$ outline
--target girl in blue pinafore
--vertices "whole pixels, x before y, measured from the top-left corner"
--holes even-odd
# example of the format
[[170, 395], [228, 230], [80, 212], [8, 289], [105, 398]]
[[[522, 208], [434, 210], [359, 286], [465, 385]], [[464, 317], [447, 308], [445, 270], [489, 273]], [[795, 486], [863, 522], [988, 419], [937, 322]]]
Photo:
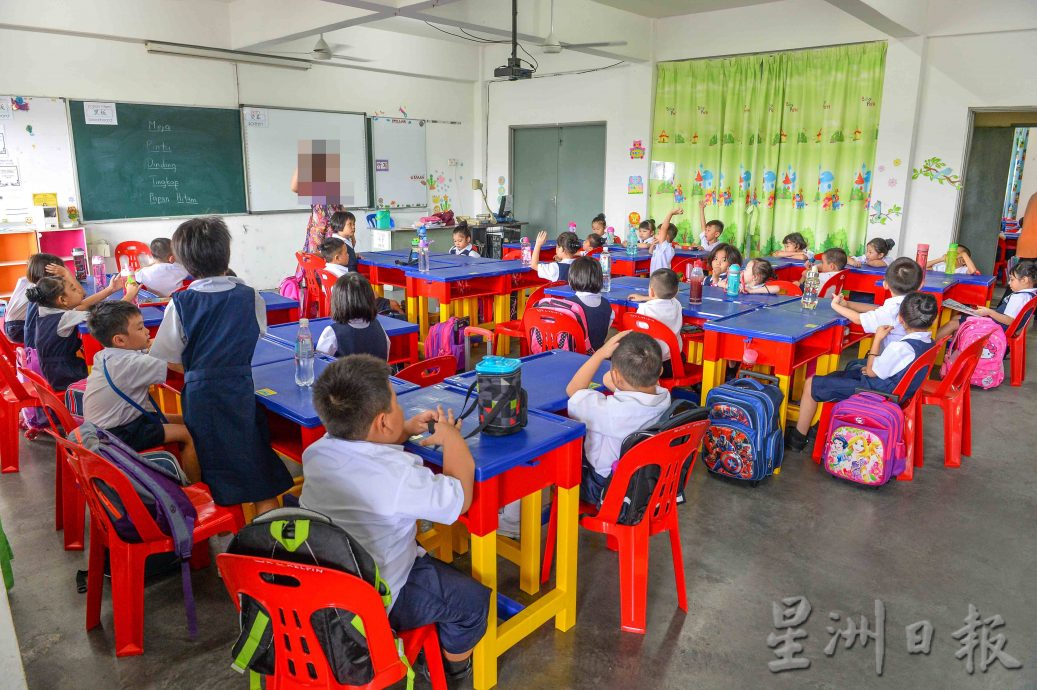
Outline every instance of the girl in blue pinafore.
[[226, 276], [230, 255], [230, 233], [221, 218], [195, 218], [181, 224], [172, 237], [174, 253], [195, 279], [188, 289], [174, 294], [152, 346], [151, 355], [184, 367], [183, 417], [196, 445], [203, 481], [209, 485], [215, 502], [223, 506], [254, 502], [258, 514], [277, 507], [277, 496], [292, 487], [292, 477], [271, 448], [265, 417], [255, 397], [250, 364], [258, 340], [266, 328], [265, 303], [256, 291], [238, 279]]

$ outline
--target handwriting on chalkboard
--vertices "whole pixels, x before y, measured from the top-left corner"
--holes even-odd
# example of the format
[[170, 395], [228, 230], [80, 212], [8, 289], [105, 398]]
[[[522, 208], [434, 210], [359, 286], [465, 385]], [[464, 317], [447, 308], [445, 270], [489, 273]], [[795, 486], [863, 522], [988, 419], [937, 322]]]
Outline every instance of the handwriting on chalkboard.
[[147, 170], [158, 170], [176, 172], [177, 168], [176, 164], [169, 163], [164, 160], [157, 161], [150, 158], [145, 161], [145, 166]]
[[170, 125], [162, 123], [153, 120], [149, 120], [147, 124], [148, 131], [153, 132], [171, 132], [172, 128]]
[[146, 149], [148, 153], [172, 153], [172, 149], [164, 142], [156, 142], [149, 140], [146, 143]]

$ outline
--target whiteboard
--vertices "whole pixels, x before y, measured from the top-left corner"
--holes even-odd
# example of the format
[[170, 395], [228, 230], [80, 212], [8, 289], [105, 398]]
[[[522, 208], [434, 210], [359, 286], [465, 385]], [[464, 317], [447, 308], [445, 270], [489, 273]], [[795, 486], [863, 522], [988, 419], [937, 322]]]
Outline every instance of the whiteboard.
[[242, 119], [250, 212], [309, 210], [309, 203], [300, 203], [298, 195], [290, 190], [291, 174], [298, 165], [299, 141], [321, 140], [338, 143], [340, 158], [340, 204], [352, 208], [370, 208], [369, 157], [366, 116], [362, 113], [352, 113], [275, 108], [260, 106], [242, 106]]
[[375, 189], [375, 207], [406, 208], [428, 208], [428, 176], [426, 142], [426, 124], [425, 120], [382, 117], [374, 117], [370, 119], [373, 145], [373, 173]]

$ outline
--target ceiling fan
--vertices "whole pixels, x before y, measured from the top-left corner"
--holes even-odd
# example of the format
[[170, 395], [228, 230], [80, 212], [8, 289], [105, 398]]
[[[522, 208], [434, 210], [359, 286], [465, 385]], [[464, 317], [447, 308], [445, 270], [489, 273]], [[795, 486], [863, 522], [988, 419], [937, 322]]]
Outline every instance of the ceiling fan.
[[369, 59], [336, 53], [335, 50], [339, 50], [349, 47], [344, 45], [336, 45], [333, 49], [324, 39], [321, 33], [318, 39], [312, 50], [308, 52], [286, 51], [270, 51], [276, 53], [294, 55], [305, 55], [316, 61], [323, 62], [327, 62], [337, 59], [358, 62], [372, 62]]
[[555, 35], [554, 30], [554, 0], [551, 0], [550, 11], [550, 30], [548, 35], [544, 42], [540, 46], [544, 53], [551, 54], [555, 54], [559, 53], [564, 49], [575, 49], [620, 46], [628, 45], [626, 41], [609, 41], [582, 43], [567, 43], [559, 41]]

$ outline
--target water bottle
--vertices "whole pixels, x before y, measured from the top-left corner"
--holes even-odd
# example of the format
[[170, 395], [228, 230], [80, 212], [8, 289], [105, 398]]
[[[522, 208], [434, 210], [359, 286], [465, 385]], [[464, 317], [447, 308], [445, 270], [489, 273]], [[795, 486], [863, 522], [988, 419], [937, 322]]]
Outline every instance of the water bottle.
[[635, 229], [632, 225], [628, 231], [626, 249], [627, 254], [632, 257], [637, 255], [638, 249], [638, 237]]
[[923, 271], [926, 270], [928, 259], [929, 245], [920, 243], [917, 247], [916, 254], [916, 261]]
[[816, 266], [812, 266], [805, 278], [801, 300], [801, 306], [805, 309], [815, 309], [818, 303], [818, 298], [820, 290], [820, 277], [818, 272]]
[[574, 222], [570, 221], [567, 226], [568, 230], [569, 231], [575, 233], [577, 229], [577, 224]]
[[945, 272], [948, 276], [954, 274], [957, 266], [958, 250], [958, 246], [956, 243], [952, 243], [949, 247], [946, 255]]
[[428, 272], [430, 268], [429, 243], [427, 239], [423, 238], [419, 240], [418, 251], [418, 270], [421, 272]]
[[76, 247], [71, 250], [72, 259], [74, 263], [76, 281], [84, 281], [88, 278], [88, 273], [85, 250], [82, 248]]
[[303, 318], [299, 320], [299, 326], [296, 340], [294, 357], [295, 369], [295, 382], [297, 386], [304, 387], [312, 386], [314, 382], [314, 348], [308, 319]]
[[737, 264], [731, 264], [728, 271], [727, 278], [726, 294], [729, 296], [737, 296], [740, 291], [740, 279], [741, 267]]
[[522, 265], [527, 268], [531, 266], [531, 259], [532, 249], [530, 245], [530, 241], [528, 237], [522, 237], [520, 242], [521, 248], [521, 257]]
[[617, 239], [615, 235], [615, 230], [613, 226], [606, 226], [606, 233], [605, 244], [617, 244]]
[[704, 278], [704, 272], [700, 261], [695, 261], [687, 275], [689, 286], [689, 304], [701, 304]]
[[602, 269], [603, 276], [601, 292], [610, 292], [611, 288], [611, 264], [612, 260], [608, 246], [604, 246], [599, 257], [599, 261]]
[[103, 289], [107, 286], [106, 269], [104, 257], [96, 255], [92, 259], [92, 274], [96, 292]]

